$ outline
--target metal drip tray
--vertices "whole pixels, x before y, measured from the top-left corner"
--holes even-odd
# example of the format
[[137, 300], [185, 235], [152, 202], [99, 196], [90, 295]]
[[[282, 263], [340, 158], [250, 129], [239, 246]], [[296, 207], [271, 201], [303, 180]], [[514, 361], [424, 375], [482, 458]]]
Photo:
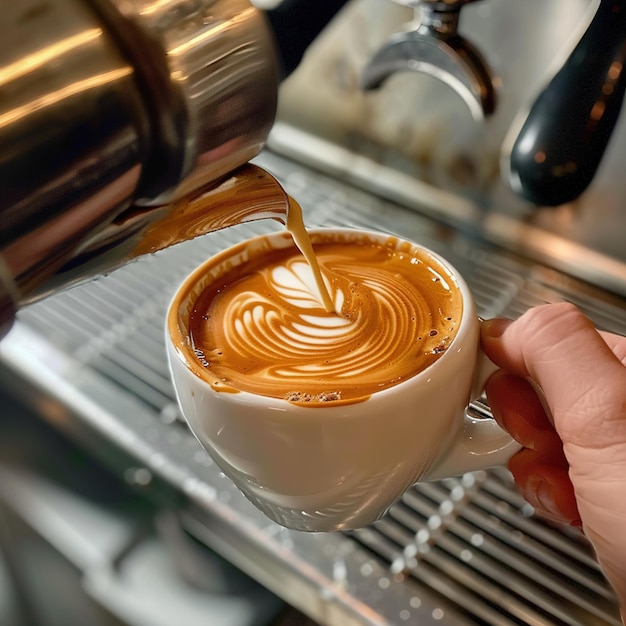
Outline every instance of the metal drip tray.
[[[619, 625], [617, 603], [594, 560], [590, 548], [578, 531], [554, 526], [535, 518], [504, 468], [413, 487], [380, 523], [349, 534], [301, 534], [278, 527], [253, 508], [216, 467], [179, 419], [164, 353], [163, 328], [166, 307], [181, 278], [212, 253], [253, 234], [280, 228], [279, 224], [258, 222], [216, 233], [147, 258], [103, 278], [28, 308], [0, 347], [3, 385], [29, 402], [47, 420], [76, 439], [130, 483], [174, 510], [187, 530], [283, 598], [322, 624], [415, 624], [575, 626]], [[355, 225], [392, 231], [436, 249], [461, 271], [474, 291], [480, 316], [518, 316], [531, 305], [562, 300], [573, 301], [603, 329], [626, 334], [626, 301], [522, 259], [417, 214], [299, 166], [267, 152], [258, 162], [276, 175], [303, 206], [309, 225]], [[472, 408], [479, 414], [489, 411], [480, 402]]]

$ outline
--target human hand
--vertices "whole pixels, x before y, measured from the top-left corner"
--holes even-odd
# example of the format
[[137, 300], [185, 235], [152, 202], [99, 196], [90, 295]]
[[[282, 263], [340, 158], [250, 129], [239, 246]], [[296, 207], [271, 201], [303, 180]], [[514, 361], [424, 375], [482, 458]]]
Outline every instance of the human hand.
[[626, 614], [626, 337], [597, 331], [591, 322], [572, 304], [562, 303], [535, 307], [514, 322], [498, 319], [485, 321], [482, 330], [482, 342], [485, 353], [502, 369], [492, 376], [486, 387], [487, 397], [495, 418], [523, 447], [510, 461], [509, 467], [522, 493], [539, 514], [553, 520], [582, 527], [595, 549], [599, 563], [619, 597], [624, 618]]

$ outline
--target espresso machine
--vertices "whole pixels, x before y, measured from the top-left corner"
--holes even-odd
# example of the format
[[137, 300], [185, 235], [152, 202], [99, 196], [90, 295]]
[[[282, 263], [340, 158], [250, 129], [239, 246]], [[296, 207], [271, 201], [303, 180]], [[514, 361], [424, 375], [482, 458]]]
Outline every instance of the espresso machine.
[[[253, 201], [239, 175], [250, 163], [270, 173], [302, 206], [307, 226], [351, 225], [394, 232], [439, 251], [463, 274], [474, 293], [481, 317], [518, 316], [533, 305], [564, 300], [576, 303], [600, 328], [626, 335], [626, 218], [621, 200], [626, 196], [626, 122], [621, 114], [626, 33], [626, 2], [613, 0], [355, 0], [334, 2], [214, 0], [30, 0], [3, 6], [4, 51], [0, 59], [0, 307], [4, 338], [0, 342], [0, 576], [5, 582], [0, 623], [25, 624], [263, 624], [378, 625], [399, 624], [620, 626], [617, 604], [582, 535], [536, 518], [504, 467], [412, 487], [379, 523], [351, 533], [303, 534], [278, 527], [253, 508], [221, 473], [180, 420], [164, 354], [163, 325], [168, 301], [181, 279], [208, 256], [239, 240], [280, 227], [275, 220], [251, 221], [193, 238], [183, 232], [154, 254], [138, 254], [149, 228], [170, 224], [173, 206], [195, 195], [234, 187], [237, 207]], [[470, 407], [475, 420], [489, 417], [489, 406], [479, 400]]]

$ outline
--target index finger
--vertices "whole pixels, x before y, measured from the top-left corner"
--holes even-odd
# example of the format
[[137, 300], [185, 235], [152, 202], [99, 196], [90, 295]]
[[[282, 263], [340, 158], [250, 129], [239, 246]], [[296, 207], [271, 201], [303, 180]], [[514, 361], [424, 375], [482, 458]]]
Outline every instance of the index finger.
[[532, 380], [540, 386], [544, 393], [556, 422], [559, 414], [582, 415], [588, 421], [590, 411], [600, 417], [611, 414], [618, 393], [623, 396], [626, 385], [626, 371], [620, 359], [613, 353], [612, 346], [622, 345], [617, 337], [608, 333], [600, 334], [589, 319], [570, 303], [562, 303], [541, 306], [530, 310], [516, 321], [494, 320], [483, 322], [482, 342], [485, 353], [503, 370]]

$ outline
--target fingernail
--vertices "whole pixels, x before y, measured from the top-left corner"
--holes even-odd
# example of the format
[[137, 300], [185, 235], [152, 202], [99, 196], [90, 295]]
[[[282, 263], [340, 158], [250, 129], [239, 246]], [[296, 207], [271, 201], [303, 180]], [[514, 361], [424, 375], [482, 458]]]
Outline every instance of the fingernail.
[[572, 512], [567, 512], [561, 509], [557, 503], [556, 490], [554, 485], [542, 477], [532, 476], [528, 478], [528, 485], [532, 494], [532, 500], [536, 502], [544, 516], [560, 523], [565, 523], [582, 530], [582, 521], [577, 515], [572, 517]]
[[557, 504], [556, 494], [554, 486], [542, 476], [530, 475], [525, 486], [525, 498], [537, 509], [539, 514], [562, 523], [568, 521], [567, 516], [560, 509]]
[[483, 337], [494, 339], [497, 339], [501, 337], [512, 322], [510, 320], [502, 318], [493, 318], [495, 319], [484, 320], [482, 324], [482, 331]]
[[543, 508], [548, 512], [562, 518], [563, 514], [558, 507], [556, 501], [556, 496], [553, 485], [543, 479], [539, 479], [535, 487], [535, 493], [538, 501]]

